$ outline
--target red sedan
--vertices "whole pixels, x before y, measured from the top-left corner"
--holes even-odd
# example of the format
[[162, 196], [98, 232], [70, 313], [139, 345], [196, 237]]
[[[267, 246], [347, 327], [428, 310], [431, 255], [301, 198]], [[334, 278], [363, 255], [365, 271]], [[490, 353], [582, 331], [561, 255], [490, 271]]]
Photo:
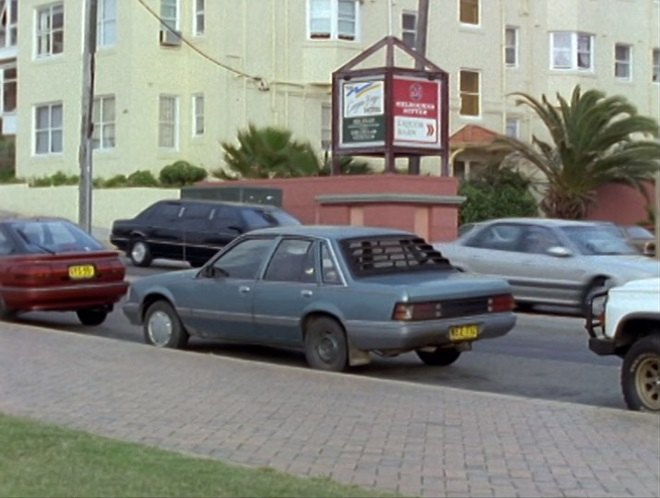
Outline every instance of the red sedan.
[[128, 284], [125, 280], [125, 267], [116, 251], [108, 250], [97, 241], [74, 224], [66, 220], [46, 218], [14, 218], [0, 220], [0, 318], [9, 319], [22, 311], [74, 311], [83, 325], [97, 325], [102, 323], [117, 301], [127, 292]]

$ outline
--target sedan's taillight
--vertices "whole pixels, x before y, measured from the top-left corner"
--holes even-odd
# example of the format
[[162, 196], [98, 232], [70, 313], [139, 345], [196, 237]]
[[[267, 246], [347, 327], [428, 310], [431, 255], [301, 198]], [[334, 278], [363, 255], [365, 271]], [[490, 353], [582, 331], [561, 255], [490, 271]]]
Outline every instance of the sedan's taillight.
[[515, 308], [515, 303], [512, 295], [508, 294], [502, 295], [494, 296], [489, 299], [489, 304], [488, 308], [489, 312], [506, 312], [511, 311]]
[[399, 303], [395, 306], [393, 314], [393, 320], [406, 321], [426, 320], [442, 318], [442, 304], [439, 302], [427, 302], [425, 303]]

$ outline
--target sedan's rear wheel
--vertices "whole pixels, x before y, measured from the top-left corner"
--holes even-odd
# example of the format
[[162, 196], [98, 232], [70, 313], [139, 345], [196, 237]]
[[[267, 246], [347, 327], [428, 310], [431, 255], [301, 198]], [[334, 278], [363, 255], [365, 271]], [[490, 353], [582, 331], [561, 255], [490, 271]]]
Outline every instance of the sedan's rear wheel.
[[159, 347], [164, 347], [178, 349], [184, 348], [187, 344], [189, 336], [184, 328], [178, 315], [175, 310], [168, 302], [162, 301], [157, 301], [149, 306], [146, 313], [143, 328], [145, 343]]
[[641, 410], [653, 412], [660, 412], [660, 335], [652, 335], [641, 339], [633, 344], [625, 356], [621, 371], [621, 381], [622, 389], [627, 406], [633, 410]]
[[146, 241], [140, 239], [134, 241], [131, 246], [129, 253], [129, 257], [134, 265], [140, 267], [146, 267], [150, 265], [152, 261], [152, 257], [150, 249]]
[[311, 368], [339, 372], [345, 370], [348, 364], [347, 345], [345, 333], [342, 327], [336, 320], [326, 317], [322, 317], [314, 320], [308, 325], [305, 334], [305, 354], [307, 362]]
[[92, 326], [99, 325], [104, 322], [108, 314], [108, 310], [98, 309], [83, 309], [76, 311], [78, 318], [83, 325]]
[[436, 347], [434, 351], [422, 350], [417, 350], [416, 353], [419, 358], [427, 365], [434, 366], [447, 366], [455, 362], [460, 356], [461, 352], [452, 347], [448, 348], [444, 348]]

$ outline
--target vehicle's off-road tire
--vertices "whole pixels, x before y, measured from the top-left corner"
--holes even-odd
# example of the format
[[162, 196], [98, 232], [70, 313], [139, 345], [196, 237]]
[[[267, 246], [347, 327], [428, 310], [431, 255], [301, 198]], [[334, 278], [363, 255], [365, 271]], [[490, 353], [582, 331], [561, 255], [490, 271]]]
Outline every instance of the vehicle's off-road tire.
[[645, 337], [634, 343], [625, 355], [621, 371], [621, 385], [626, 405], [632, 410], [639, 410], [653, 412], [660, 412], [660, 330], [656, 330], [654, 334]]
[[108, 314], [108, 311], [103, 309], [83, 309], [75, 311], [79, 320], [83, 325], [90, 326], [96, 326], [102, 324], [105, 320]]
[[16, 316], [17, 312], [14, 310], [8, 309], [5, 304], [4, 300], [0, 297], [0, 320], [9, 321], [13, 320]]
[[146, 343], [158, 347], [181, 349], [187, 345], [189, 336], [175, 310], [168, 302], [162, 300], [154, 302], [150, 305], [146, 312], [143, 327], [144, 338]]
[[606, 277], [600, 277], [593, 280], [585, 289], [582, 295], [580, 306], [580, 311], [584, 317], [588, 316], [589, 310], [589, 304], [592, 298], [592, 296], [599, 292], [607, 290], [613, 285], [610, 279]]
[[321, 317], [311, 321], [305, 331], [305, 354], [308, 365], [315, 369], [338, 372], [344, 371], [348, 365], [347, 343], [344, 329], [336, 320], [326, 317]]
[[419, 350], [416, 351], [417, 356], [427, 365], [432, 366], [447, 366], [455, 362], [459, 357], [461, 353], [460, 351], [453, 347], [447, 348], [436, 347], [435, 351]]
[[131, 244], [128, 255], [134, 265], [138, 267], [147, 267], [151, 264], [152, 260], [151, 252], [149, 246], [147, 242], [141, 239], [135, 239]]

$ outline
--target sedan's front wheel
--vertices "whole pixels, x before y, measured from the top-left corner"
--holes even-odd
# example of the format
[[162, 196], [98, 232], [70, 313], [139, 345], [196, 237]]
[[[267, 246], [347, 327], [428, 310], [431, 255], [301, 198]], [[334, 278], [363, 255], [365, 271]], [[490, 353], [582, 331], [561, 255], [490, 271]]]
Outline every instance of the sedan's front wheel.
[[422, 350], [417, 350], [416, 353], [419, 358], [427, 365], [434, 366], [447, 366], [455, 362], [460, 356], [461, 352], [452, 347], [448, 348], [444, 348], [436, 347], [434, 351]]
[[151, 252], [148, 245], [146, 241], [139, 239], [133, 242], [129, 252], [129, 256], [132, 262], [135, 266], [142, 267], [146, 267], [150, 265], [152, 261], [152, 257]]
[[168, 302], [162, 301], [157, 301], [149, 306], [146, 313], [143, 328], [145, 343], [159, 347], [164, 347], [178, 349], [184, 348], [187, 344], [189, 336], [185, 330], [178, 315], [172, 306]]
[[337, 372], [344, 371], [348, 365], [347, 345], [345, 333], [342, 327], [336, 320], [326, 317], [322, 317], [314, 320], [308, 325], [305, 334], [305, 354], [307, 362], [311, 368]]

